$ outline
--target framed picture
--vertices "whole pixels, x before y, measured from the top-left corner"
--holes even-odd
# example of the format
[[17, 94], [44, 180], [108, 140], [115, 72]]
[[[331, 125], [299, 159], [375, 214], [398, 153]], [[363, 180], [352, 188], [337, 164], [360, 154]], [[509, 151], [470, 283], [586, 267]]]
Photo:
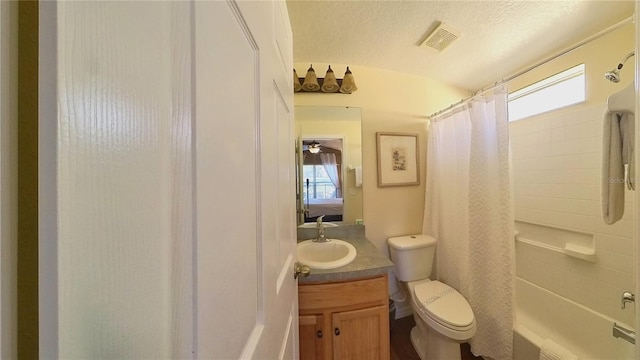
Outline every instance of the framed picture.
[[419, 185], [419, 173], [418, 134], [377, 132], [377, 150], [378, 172], [378, 187], [396, 186]]

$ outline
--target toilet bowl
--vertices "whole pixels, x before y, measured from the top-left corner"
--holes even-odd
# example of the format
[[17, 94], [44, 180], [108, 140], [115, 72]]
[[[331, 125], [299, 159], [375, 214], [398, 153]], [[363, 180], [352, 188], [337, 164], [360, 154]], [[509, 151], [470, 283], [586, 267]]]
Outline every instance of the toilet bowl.
[[391, 258], [394, 263], [394, 273], [404, 289], [410, 296], [413, 313], [416, 325], [411, 331], [411, 341], [416, 351], [422, 360], [460, 360], [460, 343], [468, 341], [476, 334], [476, 321], [472, 310], [469, 304], [461, 294], [453, 288], [439, 281], [429, 279], [435, 251], [436, 240], [432, 237], [425, 235], [408, 236], [389, 238], [388, 242], [390, 249]]
[[422, 360], [440, 359], [447, 360], [460, 359], [460, 343], [465, 342], [472, 338], [476, 331], [476, 322], [471, 307], [463, 296], [454, 289], [445, 284], [438, 281], [422, 280], [407, 283], [407, 289], [411, 296], [411, 304], [416, 325], [411, 334], [414, 347]]

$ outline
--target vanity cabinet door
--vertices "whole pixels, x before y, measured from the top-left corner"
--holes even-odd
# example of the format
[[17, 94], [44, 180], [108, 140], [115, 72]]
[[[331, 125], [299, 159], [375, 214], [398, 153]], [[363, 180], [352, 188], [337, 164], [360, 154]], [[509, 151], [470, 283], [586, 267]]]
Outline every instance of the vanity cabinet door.
[[322, 360], [324, 356], [323, 347], [327, 336], [323, 328], [323, 315], [301, 315], [299, 318], [299, 336], [300, 358], [302, 360]]
[[298, 285], [299, 305], [299, 344], [301, 360], [314, 359], [335, 360], [340, 359], [369, 360], [373, 359], [386, 360], [390, 359], [388, 305], [387, 290], [388, 279], [386, 274], [377, 277], [327, 283]]
[[333, 360], [342, 360], [375, 359], [384, 360], [389, 359], [389, 343], [388, 322], [389, 322], [387, 306], [377, 306], [368, 308], [350, 311], [339, 312], [332, 314]]

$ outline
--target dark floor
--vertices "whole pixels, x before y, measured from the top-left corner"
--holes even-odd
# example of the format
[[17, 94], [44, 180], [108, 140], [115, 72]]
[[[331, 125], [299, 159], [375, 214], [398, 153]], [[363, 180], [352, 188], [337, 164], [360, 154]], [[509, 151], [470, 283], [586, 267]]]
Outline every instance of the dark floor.
[[[408, 316], [403, 318], [395, 320], [390, 333], [391, 360], [421, 360], [414, 349], [410, 339], [410, 330], [415, 324], [413, 316]], [[462, 360], [482, 359], [482, 357], [476, 357], [470, 352], [468, 343], [461, 344], [461, 356]]]

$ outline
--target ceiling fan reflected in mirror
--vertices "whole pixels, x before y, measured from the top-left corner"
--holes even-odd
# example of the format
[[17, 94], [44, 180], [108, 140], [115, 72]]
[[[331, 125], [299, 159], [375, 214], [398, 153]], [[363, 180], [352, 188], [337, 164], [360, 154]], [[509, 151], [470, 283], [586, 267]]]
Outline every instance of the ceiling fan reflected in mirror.
[[308, 150], [310, 153], [315, 154], [321, 152], [321, 148], [320, 143], [314, 140], [315, 141], [313, 141], [307, 145], [304, 146], [305, 149], [303, 150]]

